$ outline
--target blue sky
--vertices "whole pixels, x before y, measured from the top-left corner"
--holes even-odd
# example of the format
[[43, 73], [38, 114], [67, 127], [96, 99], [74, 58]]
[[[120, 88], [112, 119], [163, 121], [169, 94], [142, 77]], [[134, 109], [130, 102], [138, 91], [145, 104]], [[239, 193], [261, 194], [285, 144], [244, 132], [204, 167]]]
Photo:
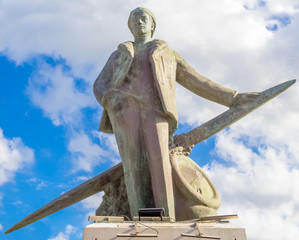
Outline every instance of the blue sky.
[[[299, 36], [298, 1], [291, 0], [281, 1], [276, 0], [262, 1], [251, 0], [233, 1], [206, 0], [202, 1], [191, 0], [185, 1], [173, 0], [117, 1], [71, 1], [1, 0], [0, 5], [0, 20], [3, 24], [0, 31], [0, 239], [35, 239], [58, 240], [81, 239], [84, 226], [88, 225], [87, 216], [92, 215], [101, 201], [101, 193], [8, 235], [4, 235], [4, 231], [32, 212], [65, 192], [114, 165], [120, 161], [113, 135], [99, 133], [98, 128], [102, 109], [93, 96], [92, 85], [109, 56], [120, 42], [132, 40], [127, 24], [128, 13], [138, 6], [149, 7], [157, 17], [157, 28], [154, 37], [167, 41], [170, 47], [176, 50], [196, 69], [202, 74], [217, 82], [242, 92], [249, 91], [260, 91], [290, 79], [299, 78]], [[299, 129], [299, 88], [297, 83], [286, 92], [233, 126], [195, 147], [191, 156], [207, 173], [215, 184], [222, 198], [219, 214], [238, 214], [240, 219], [233, 223], [246, 228], [248, 239], [294, 239], [299, 234], [298, 215], [299, 189], [295, 183], [299, 181], [299, 151], [297, 138]], [[177, 86], [176, 92], [180, 121], [178, 133], [187, 131], [224, 111], [224, 107], [208, 102]]]

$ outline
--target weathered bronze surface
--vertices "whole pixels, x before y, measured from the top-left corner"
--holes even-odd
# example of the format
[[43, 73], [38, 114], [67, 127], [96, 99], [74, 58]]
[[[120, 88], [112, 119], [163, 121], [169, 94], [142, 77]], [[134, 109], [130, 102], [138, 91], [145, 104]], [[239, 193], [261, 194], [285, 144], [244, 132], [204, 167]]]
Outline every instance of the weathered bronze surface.
[[131, 12], [128, 22], [129, 27], [134, 37], [134, 42], [127, 42], [120, 44], [117, 50], [113, 52], [94, 84], [94, 93], [99, 103], [105, 108], [100, 125], [100, 130], [114, 133], [116, 138], [123, 165], [125, 182], [131, 215], [136, 217], [139, 208], [154, 207], [164, 207], [166, 216], [176, 219], [174, 194], [171, 164], [169, 158], [169, 138], [177, 128], [178, 117], [175, 93], [176, 82], [198, 95], [207, 99], [229, 107], [233, 105], [237, 97], [236, 91], [222, 86], [208, 79], [197, 72], [176, 52], [168, 47], [167, 43], [159, 39], [151, 40], [156, 26], [156, 20], [150, 9], [138, 8]]
[[[285, 90], [295, 82], [294, 80], [283, 83], [260, 93], [240, 93], [220, 85], [199, 74], [176, 52], [168, 47], [166, 42], [152, 38], [156, 25], [155, 17], [149, 9], [137, 8], [131, 12], [128, 23], [130, 29], [134, 37], [134, 42], [126, 42], [119, 45], [117, 50], [113, 52], [94, 84], [94, 93], [98, 101], [104, 108], [100, 126], [101, 131], [115, 134], [122, 161], [123, 162], [91, 179], [66, 193], [34, 212], [12, 227], [6, 233], [14, 231], [73, 204], [101, 191], [105, 191], [102, 204], [96, 212], [100, 215], [119, 215], [124, 214], [136, 216], [139, 208], [152, 207], [163, 207], [168, 218], [180, 220], [215, 215], [221, 201], [218, 193], [212, 183], [202, 170], [188, 156], [193, 146], [220, 131], [246, 115]], [[223, 105], [229, 107], [227, 111], [220, 115], [187, 133], [172, 137], [178, 125], [178, 118], [175, 94], [175, 86], [176, 82], [199, 96]]]

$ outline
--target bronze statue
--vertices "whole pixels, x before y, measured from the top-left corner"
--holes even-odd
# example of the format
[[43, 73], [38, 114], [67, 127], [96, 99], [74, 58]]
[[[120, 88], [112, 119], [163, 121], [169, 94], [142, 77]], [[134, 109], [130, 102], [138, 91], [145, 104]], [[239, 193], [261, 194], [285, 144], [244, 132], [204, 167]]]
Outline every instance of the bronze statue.
[[[98, 192], [103, 191], [110, 196], [109, 202], [105, 198], [99, 210], [99, 214], [103, 211], [107, 214], [114, 215], [123, 214], [126, 210], [132, 217], [137, 215], [139, 208], [156, 207], [163, 207], [167, 216], [174, 220], [197, 218], [209, 215], [215, 215], [220, 203], [220, 197], [212, 183], [202, 170], [188, 156], [193, 146], [235, 122], [285, 90], [295, 82], [294, 80], [283, 83], [260, 93], [243, 93], [239, 94], [234, 90], [222, 86], [199, 74], [176, 52], [168, 47], [167, 43], [161, 40], [152, 40], [156, 25], [155, 17], [150, 10], [143, 8], [137, 8], [130, 13], [128, 25], [134, 37], [134, 42], [126, 42], [119, 45], [117, 50], [113, 52], [94, 84], [94, 93], [98, 101], [104, 108], [100, 126], [101, 131], [115, 134], [122, 161], [123, 162], [76, 187], [29, 215], [6, 232], [11, 232], [49, 215], [86, 198]], [[185, 134], [173, 136], [178, 126], [178, 118], [175, 94], [175, 86], [176, 82], [199, 96], [228, 107], [227, 111], [200, 126]], [[128, 208], [120, 207], [124, 203]], [[109, 204], [112, 208], [107, 210]]]
[[176, 82], [198, 95], [207, 99], [221, 104], [230, 108], [235, 102], [238, 96], [236, 91], [222, 86], [208, 79], [197, 72], [176, 52], [168, 47], [167, 43], [159, 39], [152, 40], [156, 25], [155, 17], [150, 10], [139, 7], [132, 11], [129, 17], [128, 25], [134, 37], [134, 42], [126, 42], [119, 45], [117, 50], [113, 52], [94, 84], [94, 93], [98, 101], [104, 108], [100, 126], [100, 130], [110, 133], [114, 132], [123, 164], [125, 183], [132, 217], [137, 216], [139, 208], [154, 207], [163, 207], [167, 216], [175, 220], [175, 210], [172, 175], [169, 154], [169, 138], [176, 131], [178, 123], [178, 117], [175, 93]]

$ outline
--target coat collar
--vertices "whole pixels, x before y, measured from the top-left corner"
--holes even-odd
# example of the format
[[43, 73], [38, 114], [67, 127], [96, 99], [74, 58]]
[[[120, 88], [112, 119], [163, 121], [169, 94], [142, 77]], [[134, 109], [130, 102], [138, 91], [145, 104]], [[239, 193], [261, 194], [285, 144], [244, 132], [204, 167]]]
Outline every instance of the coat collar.
[[[168, 45], [165, 41], [157, 39], [153, 39], [149, 44], [150, 44], [150, 55], [153, 55], [168, 47]], [[134, 49], [133, 42], [129, 41], [122, 43], [118, 46], [118, 50], [121, 52], [128, 54], [132, 57], [134, 57]]]

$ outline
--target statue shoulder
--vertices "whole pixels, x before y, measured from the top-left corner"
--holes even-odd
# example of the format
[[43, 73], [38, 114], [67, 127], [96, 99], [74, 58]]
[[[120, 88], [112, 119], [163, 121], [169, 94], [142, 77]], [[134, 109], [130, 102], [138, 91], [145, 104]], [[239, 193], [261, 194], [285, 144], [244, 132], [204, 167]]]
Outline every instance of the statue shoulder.
[[134, 49], [133, 42], [129, 41], [125, 41], [127, 42], [124, 42], [118, 45], [118, 47], [117, 52], [124, 53], [126, 53], [132, 56], [134, 56]]
[[158, 39], [153, 39], [151, 43], [151, 54], [161, 53], [166, 56], [166, 55], [170, 56], [174, 56], [174, 50], [168, 47], [168, 45], [166, 41]]
[[152, 44], [160, 47], [168, 47], [168, 45], [166, 41], [159, 39], [154, 39], [153, 41], [152, 39]]
[[125, 55], [128, 55], [133, 56], [134, 54], [134, 50], [133, 43], [128, 41], [129, 42], [125, 42], [118, 45], [117, 49], [113, 52], [111, 54], [107, 62], [108, 65], [113, 63], [116, 60], [121, 58]]

